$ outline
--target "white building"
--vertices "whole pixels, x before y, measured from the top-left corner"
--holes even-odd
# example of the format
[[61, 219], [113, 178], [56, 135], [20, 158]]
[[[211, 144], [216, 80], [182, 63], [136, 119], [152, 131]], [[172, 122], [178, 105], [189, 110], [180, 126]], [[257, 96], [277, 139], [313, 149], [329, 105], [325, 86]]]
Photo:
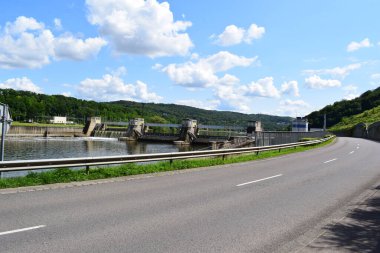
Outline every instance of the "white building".
[[50, 123], [55, 124], [67, 124], [67, 119], [66, 117], [54, 116], [52, 120], [50, 120]]
[[292, 123], [292, 132], [308, 132], [308, 123], [307, 119], [301, 117], [297, 117]]

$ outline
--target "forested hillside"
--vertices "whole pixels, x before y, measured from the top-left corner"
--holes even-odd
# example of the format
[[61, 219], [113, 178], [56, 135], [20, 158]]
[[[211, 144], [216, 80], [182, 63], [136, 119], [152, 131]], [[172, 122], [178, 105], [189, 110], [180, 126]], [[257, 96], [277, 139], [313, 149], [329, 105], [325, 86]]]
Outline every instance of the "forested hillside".
[[341, 121], [337, 124], [331, 127], [330, 130], [335, 131], [342, 131], [350, 129], [356, 125], [360, 123], [364, 123], [369, 124], [374, 123], [380, 121], [380, 105], [369, 110], [367, 110], [362, 113], [348, 117], [343, 117]]
[[343, 100], [327, 106], [322, 109], [318, 111], [313, 112], [307, 116], [309, 123], [311, 127], [318, 128], [323, 127], [323, 116], [326, 112], [327, 118], [327, 127], [330, 127], [340, 122], [343, 118], [355, 115], [371, 109], [380, 105], [380, 87], [376, 88], [378, 89], [368, 91], [364, 93], [359, 97], [352, 100]]
[[104, 120], [115, 121], [127, 121], [132, 118], [141, 117], [145, 118], [147, 122], [174, 123], [179, 123], [185, 118], [197, 119], [201, 124], [236, 125], [246, 125], [248, 120], [261, 120], [266, 130], [279, 130], [287, 128], [291, 121], [290, 117], [273, 116], [261, 114], [246, 114], [224, 111], [215, 111], [207, 110], [186, 106], [170, 104], [141, 103], [128, 101], [100, 102], [88, 101], [60, 95], [52, 95], [38, 94], [26, 91], [17, 91], [10, 89], [0, 89], [0, 102], [8, 104], [10, 108], [13, 119], [19, 121], [26, 121], [31, 120], [41, 122], [47, 122], [53, 116], [66, 116], [70, 119], [78, 123], [82, 123], [85, 118], [89, 116], [101, 116]]

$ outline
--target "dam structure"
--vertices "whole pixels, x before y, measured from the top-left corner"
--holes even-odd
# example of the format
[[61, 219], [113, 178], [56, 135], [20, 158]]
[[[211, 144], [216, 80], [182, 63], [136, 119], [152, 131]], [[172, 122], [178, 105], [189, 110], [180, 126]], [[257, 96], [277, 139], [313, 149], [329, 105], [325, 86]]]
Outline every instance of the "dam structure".
[[92, 118], [86, 125], [84, 134], [88, 136], [105, 137], [117, 138], [121, 141], [167, 142], [179, 145], [188, 145], [192, 144], [210, 146], [214, 149], [229, 148], [234, 148], [250, 146], [266, 146], [297, 142], [305, 138], [321, 138], [330, 133], [324, 131], [296, 131], [264, 131], [260, 121], [248, 121], [246, 126], [231, 126], [209, 125], [198, 124], [197, 120], [191, 119], [184, 119], [181, 124], [146, 123], [143, 118], [137, 118], [133, 119], [128, 122], [102, 122], [98, 120], [94, 125], [95, 119]]
[[191, 119], [184, 119], [181, 124], [148, 123], [142, 118], [137, 118], [133, 119], [128, 122], [106, 122], [102, 123], [99, 117], [93, 117], [88, 119], [87, 123], [82, 133], [88, 136], [107, 137], [117, 138], [121, 141], [136, 141], [159, 142], [170, 142], [178, 145], [201, 144], [211, 146], [214, 148], [238, 147], [247, 146], [253, 142], [253, 137], [252, 133], [256, 131], [261, 131], [261, 122], [255, 121], [248, 122], [248, 126], [228, 126], [206, 125], [198, 124], [197, 120]]

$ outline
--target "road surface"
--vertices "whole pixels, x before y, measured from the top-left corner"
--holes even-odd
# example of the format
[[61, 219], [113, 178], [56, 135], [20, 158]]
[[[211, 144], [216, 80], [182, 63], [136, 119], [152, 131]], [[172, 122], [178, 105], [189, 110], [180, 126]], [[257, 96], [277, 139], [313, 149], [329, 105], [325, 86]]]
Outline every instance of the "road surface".
[[20, 191], [0, 190], [0, 252], [92, 252], [230, 252], [288, 252], [307, 251], [307, 245], [319, 235], [323, 226], [343, 215], [348, 203], [360, 197], [380, 179], [380, 143], [362, 139], [346, 138], [338, 138], [335, 144], [309, 151], [271, 159], [170, 173], [165, 173], [158, 176], [142, 176], [136, 179], [127, 178], [108, 181], [98, 181], [90, 185], [72, 186], [75, 184], [29, 188]]

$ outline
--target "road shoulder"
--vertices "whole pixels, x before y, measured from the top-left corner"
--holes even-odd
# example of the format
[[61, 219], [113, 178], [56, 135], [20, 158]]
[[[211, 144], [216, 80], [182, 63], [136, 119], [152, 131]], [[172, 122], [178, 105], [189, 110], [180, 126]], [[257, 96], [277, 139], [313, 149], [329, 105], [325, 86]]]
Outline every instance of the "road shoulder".
[[333, 220], [327, 225], [323, 226], [319, 235], [304, 246], [299, 250], [295, 251], [298, 253], [315, 252], [380, 252], [380, 182], [377, 182], [372, 188], [368, 190], [359, 197], [360, 200], [356, 199], [356, 203], [347, 205], [344, 209], [345, 214], [342, 218]]

